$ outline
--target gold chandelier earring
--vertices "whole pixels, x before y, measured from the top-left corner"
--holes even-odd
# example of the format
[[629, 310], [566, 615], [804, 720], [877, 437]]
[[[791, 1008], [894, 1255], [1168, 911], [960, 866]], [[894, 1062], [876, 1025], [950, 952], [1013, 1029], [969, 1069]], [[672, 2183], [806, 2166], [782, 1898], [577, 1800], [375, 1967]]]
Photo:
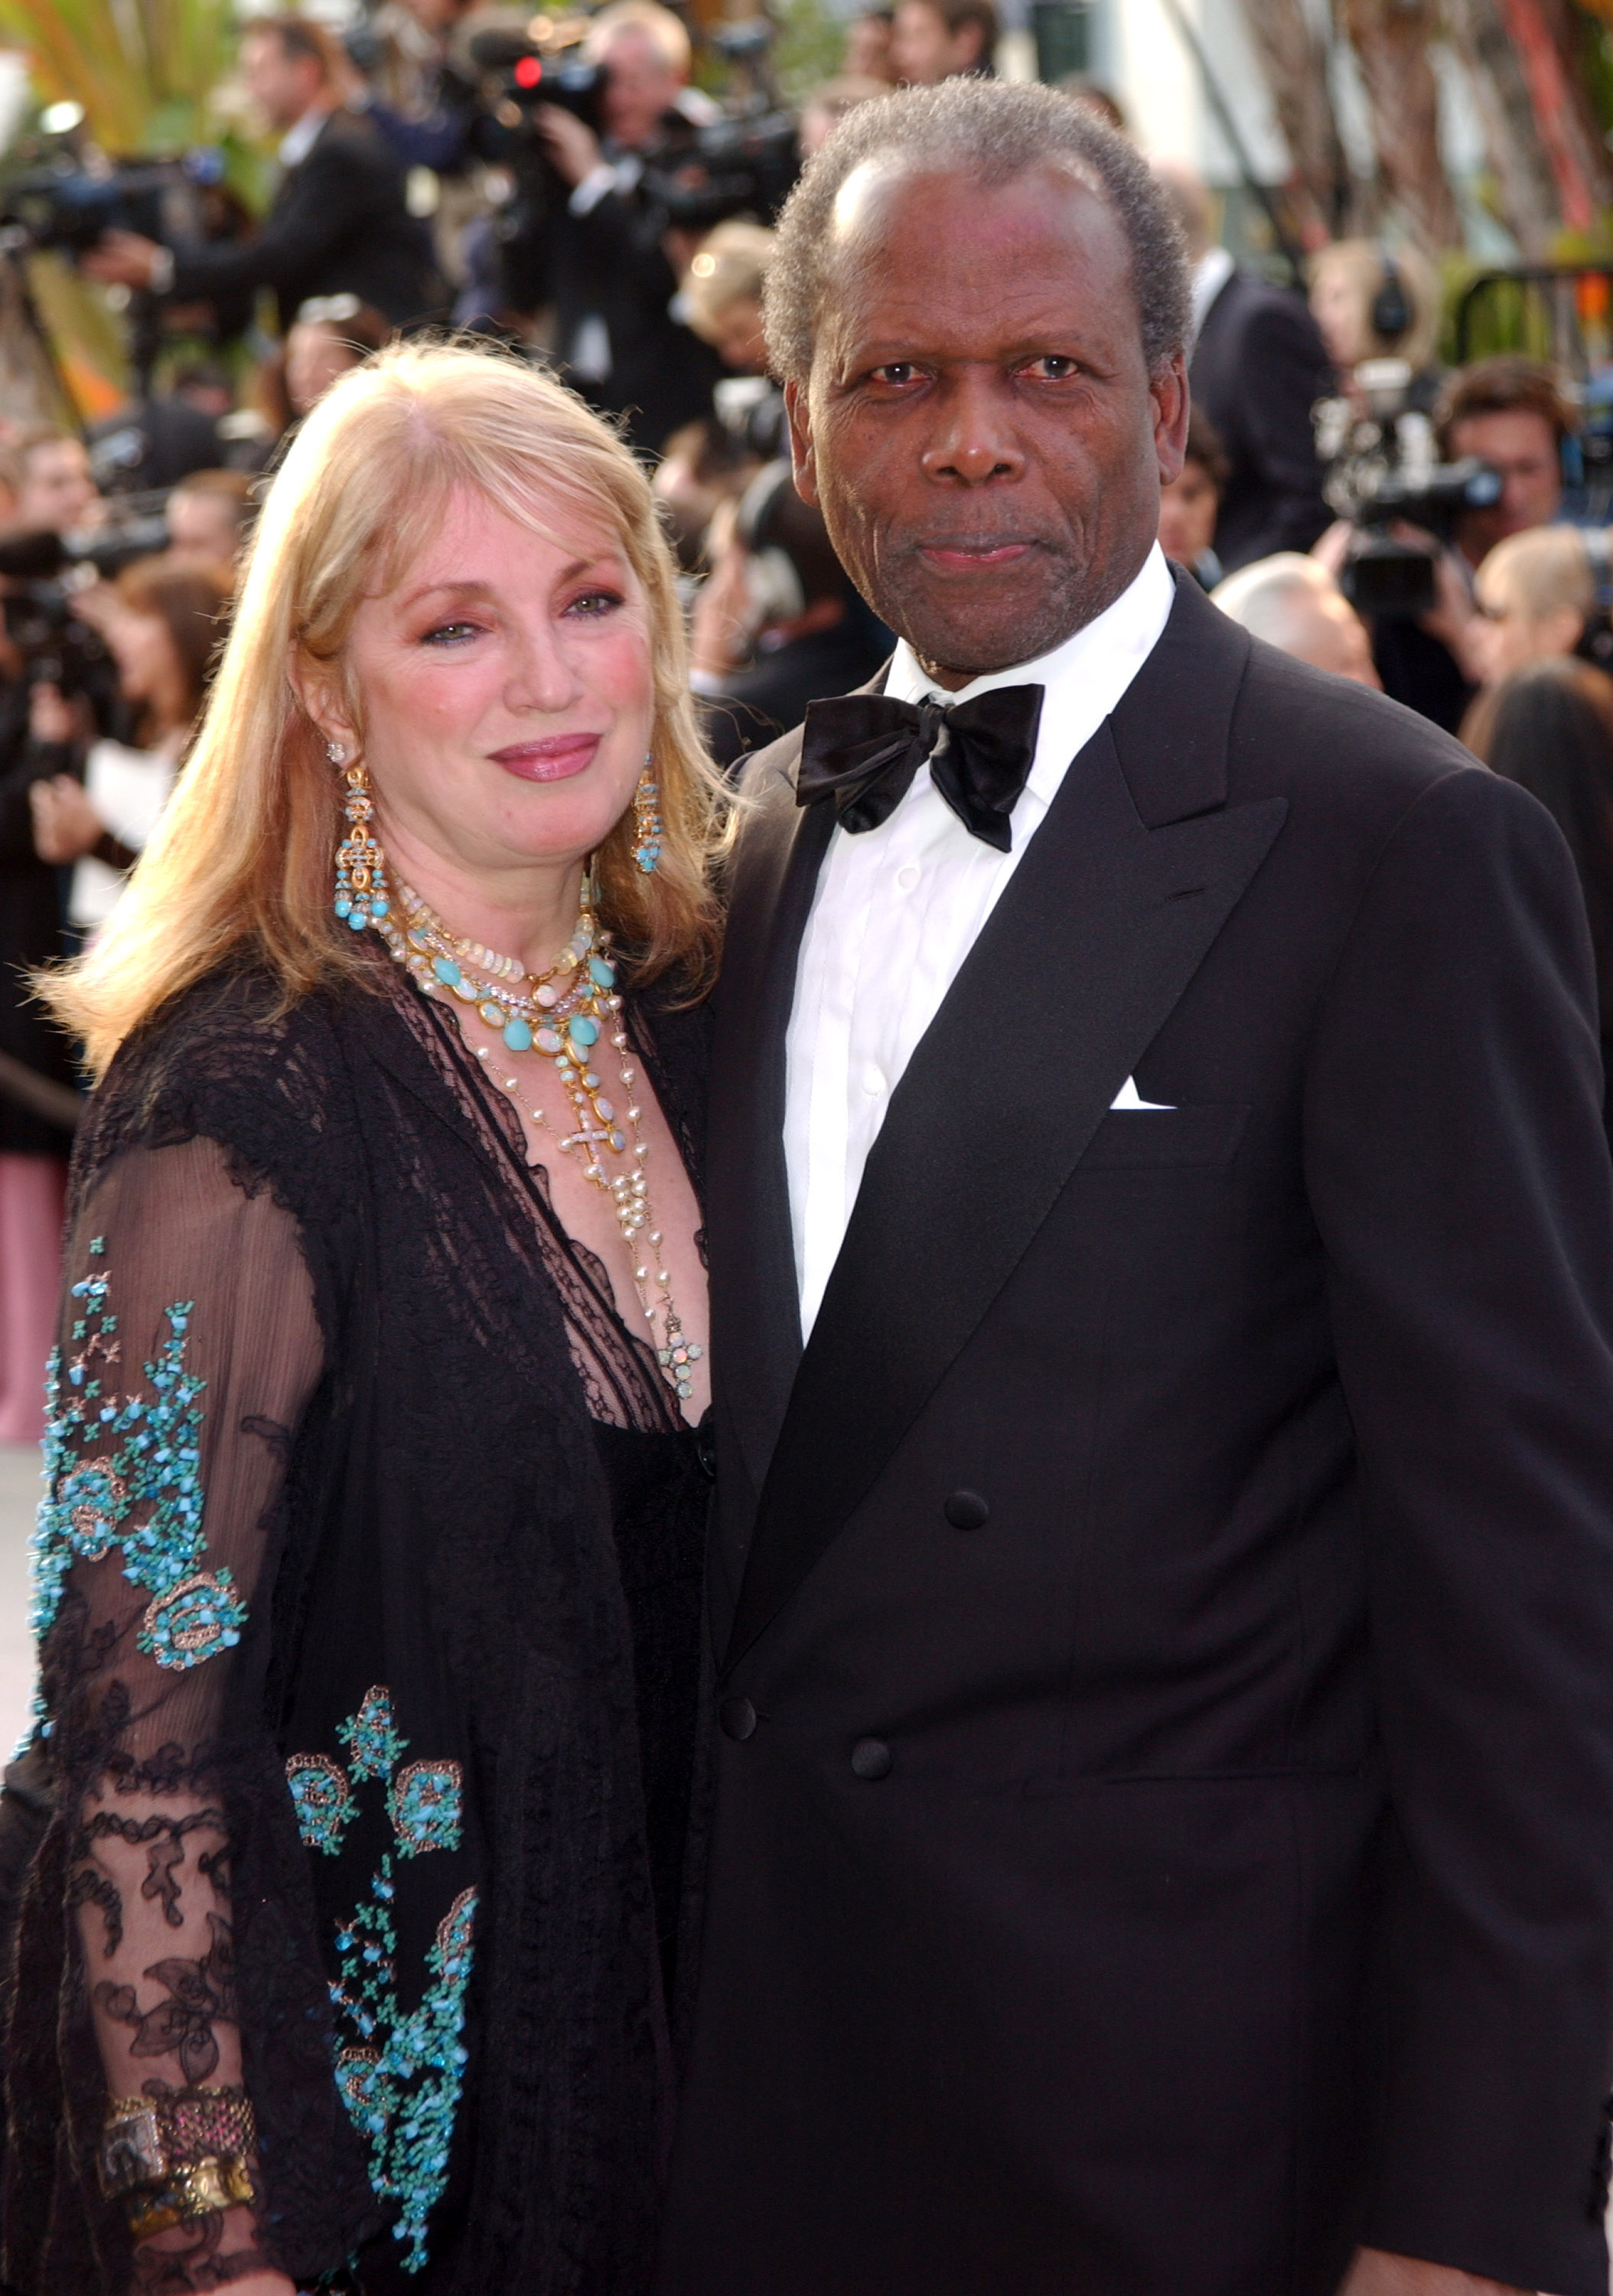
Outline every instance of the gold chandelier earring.
[[[382, 850], [369, 827], [373, 816], [373, 801], [366, 769], [361, 758], [345, 767], [346, 793], [343, 810], [349, 827], [335, 855], [334, 914], [356, 932], [378, 922], [389, 914], [390, 905]], [[327, 742], [327, 755], [333, 765], [344, 767], [347, 752], [340, 742]]]

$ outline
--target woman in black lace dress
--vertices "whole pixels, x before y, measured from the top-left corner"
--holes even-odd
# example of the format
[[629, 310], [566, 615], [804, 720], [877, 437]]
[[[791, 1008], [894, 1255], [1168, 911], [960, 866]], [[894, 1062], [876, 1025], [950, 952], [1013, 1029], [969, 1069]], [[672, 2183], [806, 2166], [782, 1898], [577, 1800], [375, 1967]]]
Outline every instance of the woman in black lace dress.
[[637, 465], [575, 400], [522, 365], [460, 348], [398, 348], [340, 382], [308, 420], [273, 487], [206, 725], [178, 793], [105, 938], [54, 995], [104, 1073], [78, 1152], [38, 1572], [43, 1718], [7, 1813], [12, 1857], [29, 1803], [52, 1813], [27, 1871], [11, 1990], [2, 2281], [29, 2296], [312, 2286], [498, 2296], [630, 2296], [647, 2284], [670, 2104], [668, 2013], [695, 1734], [706, 1363], [693, 1148], [717, 796], [689, 712], [671, 563]]

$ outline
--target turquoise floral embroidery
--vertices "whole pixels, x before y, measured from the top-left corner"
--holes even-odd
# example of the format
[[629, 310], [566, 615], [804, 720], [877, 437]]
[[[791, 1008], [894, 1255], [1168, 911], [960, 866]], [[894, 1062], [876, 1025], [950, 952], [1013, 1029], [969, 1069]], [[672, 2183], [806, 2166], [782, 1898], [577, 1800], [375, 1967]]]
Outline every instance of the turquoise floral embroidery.
[[[340, 1976], [330, 1986], [339, 2025], [338, 2080], [350, 2116], [369, 2150], [371, 2179], [377, 2194], [399, 2204], [393, 2233], [404, 2248], [403, 2268], [416, 2273], [428, 2263], [427, 2219], [446, 2187], [449, 2152], [467, 2056], [463, 2036], [477, 1897], [470, 1889], [455, 1897], [426, 1956], [426, 1984], [418, 2006], [405, 2013], [397, 1998], [393, 1852], [388, 1849], [360, 1902], [335, 1934]], [[397, 1853], [405, 1857], [460, 1847], [463, 1834], [463, 1775], [459, 1762], [446, 1759], [400, 1764], [409, 1742], [396, 1728], [389, 1691], [377, 1685], [335, 1734], [350, 1752], [347, 1768], [324, 1754], [294, 1754], [286, 1770], [303, 1841], [312, 1849], [335, 1856], [357, 1808], [355, 1789], [364, 1782], [383, 1783]]]
[[450, 1761], [411, 1763], [398, 1774], [389, 1792], [388, 1805], [403, 1856], [411, 1857], [438, 1848], [459, 1849], [462, 1837], [462, 1785], [459, 1764]]
[[345, 1770], [329, 1756], [314, 1754], [293, 1756], [287, 1763], [287, 1775], [301, 1837], [308, 1848], [333, 1855], [340, 1850], [344, 1834], [357, 1809]]
[[[102, 1561], [115, 1546], [124, 1555], [124, 1576], [151, 1596], [136, 1637], [138, 1648], [167, 1669], [186, 1669], [237, 1644], [248, 1615], [226, 1567], [213, 1574], [202, 1570], [204, 1496], [200, 1471], [201, 1396], [207, 1383], [185, 1369], [186, 1337], [194, 1303], [180, 1302], [165, 1311], [169, 1332], [144, 1373], [148, 1392], [127, 1395], [106, 1391], [102, 1376], [119, 1362], [121, 1348], [106, 1274], [96, 1271], [71, 1288], [81, 1310], [72, 1324], [73, 1353], [53, 1350], [48, 1367], [45, 1459], [47, 1495], [41, 1505], [34, 1547], [34, 1633], [43, 1637], [55, 1618], [66, 1577], [75, 1559]], [[103, 1238], [90, 1243], [91, 1257], [104, 1255]]]

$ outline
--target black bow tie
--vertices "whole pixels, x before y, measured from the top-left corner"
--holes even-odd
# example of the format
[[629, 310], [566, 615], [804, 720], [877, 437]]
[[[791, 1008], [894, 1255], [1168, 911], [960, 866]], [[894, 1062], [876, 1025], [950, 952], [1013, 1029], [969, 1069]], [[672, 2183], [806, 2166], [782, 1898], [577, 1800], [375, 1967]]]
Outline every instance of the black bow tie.
[[1011, 813], [1031, 771], [1044, 695], [1042, 685], [1031, 685], [994, 690], [951, 708], [929, 700], [914, 704], [880, 695], [853, 695], [811, 703], [806, 715], [796, 788], [798, 805], [832, 797], [840, 826], [855, 834], [878, 826], [892, 814], [927, 758], [937, 789], [970, 832], [1003, 853], [1011, 849]]

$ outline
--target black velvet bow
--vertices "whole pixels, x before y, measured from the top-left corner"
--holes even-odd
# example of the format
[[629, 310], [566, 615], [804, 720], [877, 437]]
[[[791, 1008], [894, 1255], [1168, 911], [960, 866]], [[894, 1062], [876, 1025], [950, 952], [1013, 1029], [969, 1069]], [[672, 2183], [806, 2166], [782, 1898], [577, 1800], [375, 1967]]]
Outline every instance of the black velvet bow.
[[1044, 694], [1041, 685], [995, 689], [951, 708], [929, 701], [913, 704], [880, 695], [853, 695], [813, 702], [807, 710], [797, 782], [797, 801], [803, 806], [831, 797], [841, 826], [854, 834], [876, 827], [890, 816], [926, 758], [941, 796], [971, 833], [1003, 853], [1011, 849], [1011, 813], [1031, 770]]

